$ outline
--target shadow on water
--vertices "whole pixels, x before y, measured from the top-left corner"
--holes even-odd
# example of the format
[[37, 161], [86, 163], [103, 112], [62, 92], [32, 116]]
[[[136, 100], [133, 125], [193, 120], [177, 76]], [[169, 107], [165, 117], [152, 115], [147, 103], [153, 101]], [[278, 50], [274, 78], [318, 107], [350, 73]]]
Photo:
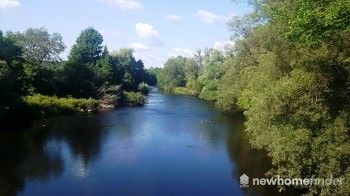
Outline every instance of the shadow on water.
[[0, 195], [15, 195], [24, 189], [24, 185], [26, 181], [47, 181], [51, 176], [55, 177], [60, 175], [64, 169], [62, 157], [61, 157], [59, 152], [49, 151], [45, 150], [45, 144], [49, 135], [45, 132], [39, 130], [35, 132], [30, 131], [26, 132], [13, 131], [9, 132], [0, 132]]
[[303, 193], [299, 190], [291, 188], [287, 188], [284, 192], [279, 192], [278, 187], [274, 186], [255, 186], [251, 185], [252, 181], [251, 178], [264, 178], [268, 177], [265, 174], [273, 167], [271, 159], [265, 151], [261, 150], [253, 149], [249, 143], [248, 137], [244, 131], [245, 128], [244, 123], [246, 119], [242, 114], [224, 114], [219, 117], [221, 122], [229, 125], [230, 129], [229, 134], [227, 138], [227, 150], [229, 155], [232, 162], [236, 167], [232, 174], [233, 179], [238, 182], [241, 175], [245, 174], [250, 177], [250, 183], [249, 187], [243, 189], [246, 196], [247, 195], [264, 195], [268, 196], [277, 195], [299, 195]]
[[49, 181], [51, 177], [56, 178], [60, 176], [64, 171], [64, 159], [62, 156], [62, 149], [60, 143], [66, 143], [73, 156], [82, 160], [83, 167], [88, 167], [89, 163], [95, 159], [99, 154], [103, 137], [103, 127], [108, 124], [101, 122], [99, 116], [78, 116], [55, 117], [47, 121], [37, 121], [33, 123], [33, 127], [24, 131], [0, 131], [0, 195], [16, 195], [23, 190], [26, 182], [42, 182]]
[[55, 141], [66, 142], [73, 156], [82, 159], [84, 165], [88, 165], [91, 162], [98, 157], [105, 134], [106, 127], [110, 126], [103, 117], [103, 115], [88, 115], [90, 116], [82, 115], [76, 115], [74, 116], [65, 117], [57, 118], [53, 119], [47, 122], [37, 122], [36, 125], [40, 127], [40, 124], [45, 125], [47, 130], [50, 130], [50, 139]]

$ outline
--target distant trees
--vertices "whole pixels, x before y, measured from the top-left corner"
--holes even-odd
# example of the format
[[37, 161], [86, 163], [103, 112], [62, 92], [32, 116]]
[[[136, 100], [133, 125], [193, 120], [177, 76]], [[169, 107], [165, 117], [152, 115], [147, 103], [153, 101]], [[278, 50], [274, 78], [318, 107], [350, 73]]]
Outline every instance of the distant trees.
[[184, 57], [178, 57], [174, 58], [171, 58], [165, 63], [164, 67], [164, 71], [162, 76], [162, 80], [158, 81], [163, 85], [169, 87], [167, 88], [184, 87], [186, 84], [186, 62], [188, 59]]
[[158, 84], [162, 89], [169, 91], [176, 91], [187, 94], [198, 95], [202, 98], [208, 100], [216, 100], [216, 93], [219, 83], [219, 81], [225, 73], [227, 71], [228, 65], [225, 61], [231, 58], [230, 56], [226, 56], [222, 51], [211, 49], [206, 49], [203, 51], [198, 49], [196, 54], [193, 58], [177, 57], [170, 58], [165, 64], [162, 70], [156, 72], [157, 76]]

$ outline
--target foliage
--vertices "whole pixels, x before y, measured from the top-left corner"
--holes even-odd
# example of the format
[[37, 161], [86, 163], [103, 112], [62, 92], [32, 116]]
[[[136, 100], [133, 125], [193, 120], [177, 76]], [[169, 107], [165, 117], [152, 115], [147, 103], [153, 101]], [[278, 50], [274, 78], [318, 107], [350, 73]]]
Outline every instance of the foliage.
[[137, 106], [145, 104], [146, 100], [144, 95], [142, 93], [138, 92], [130, 92], [124, 91], [122, 94], [122, 104], [125, 105], [133, 106]]
[[24, 102], [30, 107], [34, 117], [51, 116], [51, 115], [66, 114], [80, 112], [90, 112], [97, 111], [99, 107], [99, 101], [92, 99], [78, 99], [70, 97], [68, 98], [60, 98], [53, 96], [51, 97], [38, 94], [33, 95], [24, 97]]
[[178, 95], [187, 95], [194, 96], [198, 96], [198, 91], [191, 90], [185, 87], [176, 87], [173, 92]]
[[187, 59], [183, 57], [178, 57], [174, 58], [171, 58], [165, 63], [164, 68], [162, 79], [160, 81], [162, 86], [167, 87], [173, 88], [178, 87], [184, 87], [186, 84], [186, 69], [185, 67]]
[[331, 43], [344, 31], [350, 31], [350, 5], [348, 1], [340, 0], [311, 1], [309, 0], [296, 0], [294, 1], [267, 1], [268, 3], [264, 9], [266, 16], [272, 19], [276, 23], [282, 23], [285, 27], [282, 32], [291, 40], [307, 46], [316, 46], [323, 42]]
[[[350, 54], [349, 45], [349, 5], [343, 1], [270, 1], [254, 1], [255, 14], [264, 18], [265, 22], [256, 25], [236, 43], [236, 60], [221, 81], [218, 105], [228, 109], [238, 106], [246, 111], [247, 121], [246, 125], [251, 143], [255, 147], [267, 150], [273, 161], [274, 168], [269, 171], [268, 175], [279, 175], [291, 178], [302, 178], [314, 176], [321, 178], [328, 178], [329, 176], [347, 178], [350, 174], [349, 112], [350, 108], [349, 90], [350, 72], [349, 58]], [[314, 185], [308, 188], [309, 194], [334, 195], [348, 195], [350, 190], [349, 183], [345, 182], [340, 186], [323, 187]]]
[[219, 82], [230, 65], [233, 56], [226, 56], [223, 51], [208, 48], [204, 50], [197, 50], [197, 52], [193, 58], [177, 57], [170, 58], [165, 64], [163, 69], [153, 70], [157, 77], [158, 86], [163, 90], [170, 92], [195, 96], [208, 100], [215, 101], [217, 98], [217, 93]]
[[148, 84], [144, 82], [143, 82], [139, 84], [138, 87], [138, 91], [145, 95], [149, 94], [150, 90], [150, 88]]
[[96, 70], [96, 65], [98, 61], [102, 58], [102, 45], [103, 39], [102, 35], [92, 28], [87, 29], [82, 31], [80, 35], [77, 39], [76, 44], [72, 48], [68, 58], [68, 62], [65, 64], [64, 71], [65, 75], [67, 79], [66, 83], [67, 90], [66, 94], [71, 95], [78, 98], [89, 97], [97, 97], [98, 81]]
[[23, 81], [23, 65], [22, 52], [21, 48], [17, 46], [14, 42], [6, 36], [4, 36], [0, 30], [0, 90], [1, 94], [0, 99], [0, 113], [1, 125], [8, 115], [14, 110], [19, 110], [23, 107], [20, 99], [20, 97], [23, 93], [22, 89]]
[[137, 91], [138, 85], [138, 84], [142, 82], [146, 82], [149, 80], [147, 72], [145, 71], [143, 62], [140, 60], [136, 60], [134, 56], [133, 55], [134, 51], [131, 49], [127, 48], [123, 48], [117, 51], [116, 51], [111, 54], [113, 61], [117, 63], [117, 67], [121, 67], [122, 71], [123, 70], [120, 74], [122, 77], [123, 88], [126, 90], [131, 91]]
[[98, 98], [98, 89], [105, 85], [122, 85], [122, 90], [133, 91], [137, 91], [140, 83], [149, 81], [151, 76], [147, 73], [141, 60], [136, 60], [133, 54], [133, 50], [125, 48], [121, 49], [110, 54], [107, 48], [102, 45], [103, 41], [102, 35], [92, 28], [88, 28], [81, 33], [72, 49], [67, 62], [65, 63], [63, 71], [64, 79], [62, 82], [64, 87], [60, 93], [65, 96], [70, 95], [78, 98], [82, 97], [83, 98], [89, 97]]
[[7, 32], [7, 36], [11, 39], [17, 42], [23, 49], [23, 56], [27, 63], [34, 65], [40, 65], [45, 62], [49, 62], [54, 61], [56, 62], [60, 60], [59, 55], [65, 50], [65, 46], [62, 40], [62, 36], [57, 33], [49, 34], [45, 28], [41, 27], [42, 28], [30, 28], [23, 32], [24, 33], [18, 32]]

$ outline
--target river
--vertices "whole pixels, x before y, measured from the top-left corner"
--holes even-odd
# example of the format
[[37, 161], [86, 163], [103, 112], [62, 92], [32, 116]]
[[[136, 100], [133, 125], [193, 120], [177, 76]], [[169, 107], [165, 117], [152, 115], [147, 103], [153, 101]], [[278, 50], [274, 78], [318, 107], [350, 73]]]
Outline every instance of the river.
[[265, 153], [252, 150], [249, 145], [243, 131], [244, 118], [240, 115], [224, 115], [217, 111], [211, 104], [193, 97], [168, 95], [162, 94], [153, 89], [145, 106], [141, 107], [128, 107], [109, 112], [87, 115], [77, 115], [56, 117], [46, 120], [36, 121], [31, 129], [19, 131], [0, 131], [0, 195], [143, 195], [270, 195], [277, 192], [266, 187], [258, 187], [240, 188], [239, 178], [244, 172], [249, 176], [262, 177], [270, 166], [270, 162]]

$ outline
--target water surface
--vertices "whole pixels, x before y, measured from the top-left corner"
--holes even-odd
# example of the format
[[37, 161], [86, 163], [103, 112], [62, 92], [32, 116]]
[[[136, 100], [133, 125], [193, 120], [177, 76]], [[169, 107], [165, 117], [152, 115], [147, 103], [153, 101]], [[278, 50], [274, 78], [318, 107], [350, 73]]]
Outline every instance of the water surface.
[[153, 90], [148, 99], [148, 103], [143, 107], [132, 107], [119, 109], [115, 111], [89, 115], [77, 115], [52, 118], [44, 121], [35, 122], [32, 129], [24, 131], [11, 132], [1, 131], [0, 136], [0, 195], [178, 195], [244, 195], [248, 194], [261, 195], [270, 195], [274, 192], [265, 188], [257, 187], [242, 189], [239, 185], [238, 177], [244, 173], [250, 175], [262, 177], [270, 166], [269, 162], [264, 153], [251, 150], [242, 132], [244, 119], [240, 115], [230, 116], [221, 114], [205, 101], [190, 97], [165, 95]]

